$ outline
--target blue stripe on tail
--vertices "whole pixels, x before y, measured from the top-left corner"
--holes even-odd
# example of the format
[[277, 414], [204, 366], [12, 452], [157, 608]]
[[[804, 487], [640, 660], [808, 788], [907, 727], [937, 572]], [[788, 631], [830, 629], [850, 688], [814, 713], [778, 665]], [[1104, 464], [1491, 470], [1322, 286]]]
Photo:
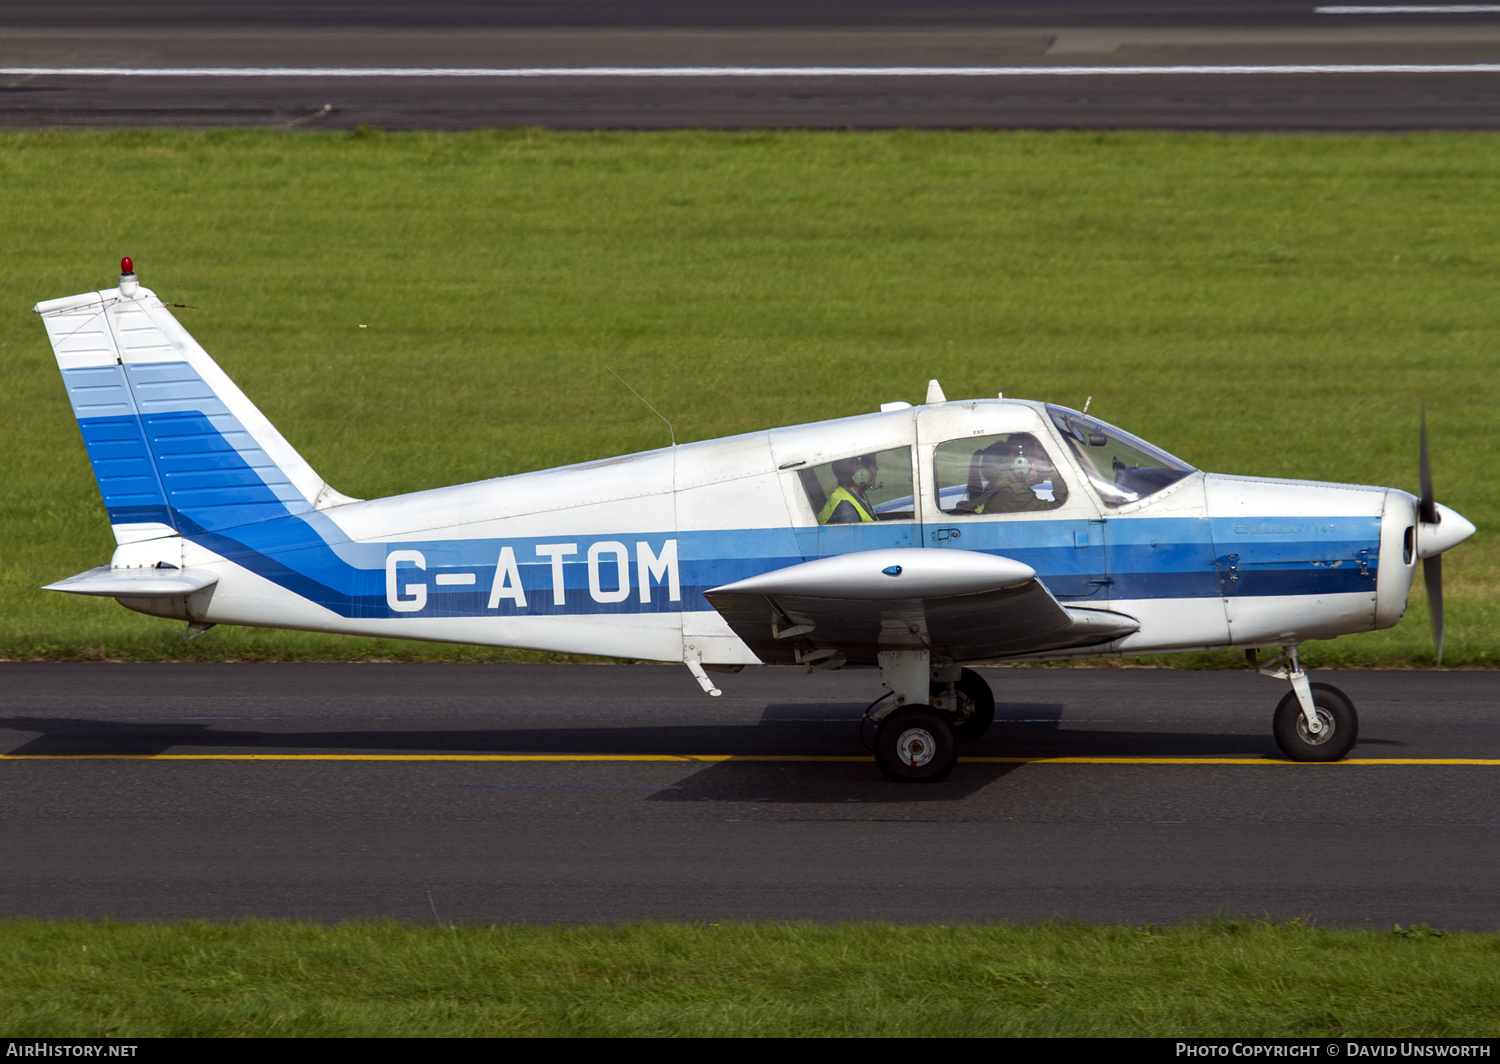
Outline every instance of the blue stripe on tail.
[[121, 365], [64, 370], [64, 382], [112, 525], [157, 522], [175, 528], [163, 486]]
[[189, 516], [192, 529], [214, 531], [313, 511], [310, 504], [187, 362], [103, 366], [64, 370], [63, 376], [112, 524], [156, 521], [185, 532], [173, 514]]

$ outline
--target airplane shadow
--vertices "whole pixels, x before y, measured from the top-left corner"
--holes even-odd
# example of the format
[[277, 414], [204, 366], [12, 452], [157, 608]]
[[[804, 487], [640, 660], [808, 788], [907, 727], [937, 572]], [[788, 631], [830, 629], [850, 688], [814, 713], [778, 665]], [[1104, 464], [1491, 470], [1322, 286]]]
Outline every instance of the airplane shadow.
[[883, 776], [871, 760], [863, 762], [779, 764], [743, 762], [725, 762], [711, 765], [678, 782], [673, 789], [654, 792], [644, 799], [653, 802], [690, 803], [766, 803], [777, 805], [903, 804], [961, 801], [1022, 766], [1018, 764], [960, 764], [943, 782], [916, 785], [894, 785]]
[[[714, 764], [680, 781], [675, 788], [651, 794], [647, 801], [688, 803], [699, 802], [823, 804], [951, 802], [961, 800], [1024, 766], [1020, 763], [977, 763], [961, 759], [989, 757], [1220, 757], [1284, 759], [1271, 735], [1170, 731], [1096, 730], [1063, 727], [1065, 706], [1058, 704], [997, 703], [995, 724], [983, 739], [960, 746], [960, 763], [948, 778], [937, 783], [893, 788], [871, 763], [816, 764], [797, 766], [731, 761]], [[766, 713], [786, 718], [796, 707], [772, 707]], [[1397, 740], [1361, 740], [1362, 745], [1403, 745]]]
[[[1012, 763], [960, 763], [948, 780], [937, 784], [891, 789], [859, 741], [858, 724], [864, 705], [784, 703], [766, 706], [758, 725], [650, 722], [626, 727], [582, 722], [568, 726], [401, 729], [354, 728], [299, 730], [294, 728], [224, 727], [225, 721], [125, 721], [29, 716], [0, 717], [0, 729], [42, 733], [4, 752], [13, 755], [147, 755], [167, 753], [446, 753], [622, 755], [715, 755], [794, 758], [800, 756], [858, 757], [859, 761], [722, 761], [711, 764], [647, 800], [677, 802], [721, 801], [830, 804], [857, 801], [958, 801], [1022, 766]], [[959, 757], [1218, 756], [1281, 758], [1269, 732], [1244, 734], [1205, 731], [1143, 730], [1128, 723], [1110, 729], [1066, 726], [1065, 705], [1046, 703], [998, 704], [995, 724], [983, 740], [963, 744]], [[1403, 745], [1395, 740], [1363, 739], [1360, 745]]]

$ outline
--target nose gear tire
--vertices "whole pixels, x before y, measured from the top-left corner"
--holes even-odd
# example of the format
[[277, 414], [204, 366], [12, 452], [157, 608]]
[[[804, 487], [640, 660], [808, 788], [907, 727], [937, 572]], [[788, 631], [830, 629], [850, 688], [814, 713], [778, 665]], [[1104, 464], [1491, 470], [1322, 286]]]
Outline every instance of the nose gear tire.
[[1273, 720], [1273, 732], [1279, 748], [1291, 760], [1301, 762], [1331, 762], [1341, 760], [1354, 746], [1358, 733], [1358, 718], [1354, 705], [1338, 687], [1314, 682], [1310, 686], [1315, 709], [1323, 730], [1315, 734], [1310, 731], [1295, 692], [1289, 692], [1278, 705]]
[[935, 782], [947, 777], [957, 760], [957, 743], [952, 730], [943, 716], [926, 706], [908, 706], [894, 712], [882, 722], [875, 738], [876, 761], [882, 772], [894, 782]]

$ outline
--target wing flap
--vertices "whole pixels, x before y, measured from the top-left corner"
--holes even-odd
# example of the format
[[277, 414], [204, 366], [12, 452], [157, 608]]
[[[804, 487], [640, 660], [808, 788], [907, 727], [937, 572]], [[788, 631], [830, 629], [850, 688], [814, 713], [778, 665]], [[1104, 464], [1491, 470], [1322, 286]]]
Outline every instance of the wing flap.
[[813, 662], [840, 651], [850, 663], [874, 664], [879, 650], [925, 648], [956, 661], [981, 661], [1108, 642], [1139, 629], [1136, 619], [1105, 610], [1068, 608], [1057, 601], [1029, 567], [1012, 559], [966, 551], [899, 548], [845, 555], [800, 564], [713, 589], [705, 595], [739, 637], [765, 662]]

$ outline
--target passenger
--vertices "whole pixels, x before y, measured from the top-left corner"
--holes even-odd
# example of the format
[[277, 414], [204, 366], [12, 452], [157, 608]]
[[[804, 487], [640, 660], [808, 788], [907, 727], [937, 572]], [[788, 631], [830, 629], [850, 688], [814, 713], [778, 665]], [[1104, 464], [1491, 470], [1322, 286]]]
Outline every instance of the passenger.
[[[976, 453], [971, 466], [969, 497], [956, 508], [960, 513], [989, 514], [1048, 510], [1062, 503], [1066, 497], [1066, 490], [1041, 444], [1030, 433], [1017, 433]], [[1032, 486], [1049, 480], [1053, 483], [1054, 501], [1043, 500], [1035, 492]], [[980, 482], [984, 487], [976, 493]]]
[[878, 471], [877, 457], [872, 454], [853, 458], [841, 459], [831, 464], [837, 485], [818, 515], [819, 524], [850, 524], [876, 521], [874, 510], [864, 494], [875, 482]]

